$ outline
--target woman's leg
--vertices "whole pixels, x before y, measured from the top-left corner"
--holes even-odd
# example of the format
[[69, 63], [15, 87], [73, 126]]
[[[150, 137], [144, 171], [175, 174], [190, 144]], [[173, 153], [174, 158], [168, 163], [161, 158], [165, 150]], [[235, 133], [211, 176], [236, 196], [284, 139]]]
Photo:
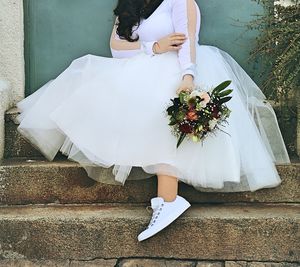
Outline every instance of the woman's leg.
[[173, 176], [163, 175], [157, 174], [158, 183], [157, 192], [157, 196], [162, 197], [165, 201], [170, 202], [174, 200], [175, 200], [176, 197], [178, 192], [178, 178]]

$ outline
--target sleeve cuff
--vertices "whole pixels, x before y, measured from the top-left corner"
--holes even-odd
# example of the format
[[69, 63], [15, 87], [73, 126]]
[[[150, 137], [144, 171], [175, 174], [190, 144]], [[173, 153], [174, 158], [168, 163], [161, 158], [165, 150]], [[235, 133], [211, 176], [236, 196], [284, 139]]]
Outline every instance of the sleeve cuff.
[[182, 77], [185, 77], [183, 76], [189, 74], [192, 75], [194, 77], [195, 77], [195, 73], [194, 72], [190, 70], [187, 70], [182, 72]]
[[189, 66], [183, 69], [182, 74], [182, 79], [184, 75], [189, 74], [193, 76], [195, 78], [197, 72], [196, 65], [197, 64], [192, 63], [194, 64], [192, 64]]
[[142, 49], [146, 54], [154, 56], [156, 54], [153, 51], [153, 46], [156, 41], [142, 41], [141, 43], [142, 45]]

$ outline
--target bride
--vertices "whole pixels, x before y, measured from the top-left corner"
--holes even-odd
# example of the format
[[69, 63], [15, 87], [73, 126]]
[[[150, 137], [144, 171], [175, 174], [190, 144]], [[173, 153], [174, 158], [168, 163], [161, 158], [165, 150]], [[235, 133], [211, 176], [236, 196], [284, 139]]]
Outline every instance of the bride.
[[[221, 190], [225, 192], [250, 191], [278, 186], [281, 182], [275, 164], [290, 163], [274, 111], [260, 89], [235, 60], [226, 52], [214, 46], [199, 44], [201, 17], [200, 8], [194, 0], [119, 0], [114, 12], [116, 18], [110, 40], [110, 46], [113, 58], [88, 54], [73, 61], [68, 68], [55, 79], [50, 81], [34, 93], [16, 104], [20, 110], [18, 131], [43, 153], [50, 162], [60, 150], [68, 159], [79, 162], [91, 178], [103, 183], [124, 184], [127, 179], [133, 179], [129, 174], [133, 167], [141, 167], [146, 175], [135, 179], [145, 179], [157, 174], [158, 181], [157, 196], [151, 199], [152, 217], [147, 228], [138, 235], [139, 242], [149, 238], [167, 226], [192, 205], [178, 194], [178, 182], [184, 182], [193, 186], [198, 190]], [[232, 111], [224, 130], [206, 138], [203, 143], [184, 140], [180, 147], [176, 148], [176, 138], [172, 135], [164, 112], [171, 98], [177, 97], [180, 91], [191, 91], [197, 86], [207, 90], [226, 80], [231, 80], [232, 99], [226, 104]], [[101, 176], [101, 169], [113, 166], [114, 179], [110, 180]]]

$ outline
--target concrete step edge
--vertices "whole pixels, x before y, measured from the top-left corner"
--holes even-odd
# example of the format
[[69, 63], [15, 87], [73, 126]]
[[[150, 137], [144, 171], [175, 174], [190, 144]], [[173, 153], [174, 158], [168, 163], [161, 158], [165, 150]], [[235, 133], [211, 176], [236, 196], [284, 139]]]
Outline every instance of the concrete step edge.
[[299, 230], [300, 214], [299, 205], [294, 204], [286, 205], [271, 205], [267, 204], [251, 205], [194, 205], [169, 226], [155, 236], [143, 242], [137, 242], [137, 234], [145, 228], [151, 216], [146, 210], [146, 205], [95, 205], [31, 205], [14, 207], [0, 207], [0, 239], [1, 247], [0, 254], [9, 251], [28, 259], [72, 259], [81, 260], [95, 258], [147, 257], [180, 258], [184, 259], [237, 260], [284, 261], [296, 262], [300, 260], [299, 241]]
[[[11, 159], [9, 160], [4, 160], [0, 166], [0, 204], [16, 205], [21, 204], [50, 203], [96, 203], [100, 202], [137, 203], [144, 203], [148, 202], [150, 198], [156, 195], [157, 180], [156, 176], [140, 180], [127, 180], [124, 186], [118, 184], [100, 183], [88, 177], [84, 169], [80, 167], [78, 163], [64, 160], [51, 162], [44, 160], [32, 159], [28, 162], [24, 159]], [[257, 202], [292, 203], [300, 203], [300, 163], [294, 163], [289, 166], [282, 165], [277, 167], [282, 179], [282, 184], [274, 188], [266, 188], [258, 190], [254, 192], [222, 192], [222, 189], [203, 188], [203, 191], [198, 191], [191, 186], [180, 182], [179, 185], [179, 194], [184, 196], [193, 203]], [[103, 177], [105, 177], [106, 181], [113, 182], [114, 178], [112, 168], [103, 168]], [[142, 177], [144, 173], [141, 168], [134, 168], [131, 174], [133, 178]]]

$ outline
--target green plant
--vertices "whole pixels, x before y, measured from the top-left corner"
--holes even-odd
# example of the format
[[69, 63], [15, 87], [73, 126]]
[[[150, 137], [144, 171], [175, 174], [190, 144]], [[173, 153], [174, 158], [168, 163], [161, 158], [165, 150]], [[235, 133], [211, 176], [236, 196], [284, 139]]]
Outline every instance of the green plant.
[[[265, 11], [264, 14], [259, 15], [247, 25], [248, 29], [253, 30], [258, 30], [258, 35], [256, 39], [255, 45], [250, 55], [250, 59], [258, 59], [264, 67], [261, 76], [264, 80], [262, 89], [268, 98], [280, 104], [282, 112], [284, 110], [292, 112], [292, 109], [283, 108], [290, 105], [291, 102], [296, 103], [297, 109], [297, 151], [300, 156], [300, 7], [299, 0], [290, 0], [291, 4], [285, 6], [270, 0], [253, 0], [264, 6]], [[286, 114], [282, 114], [282, 117], [287, 117]]]
[[264, 66], [264, 70], [261, 74], [265, 76], [263, 87], [269, 98], [279, 101], [286, 98], [291, 91], [299, 90], [300, 75], [299, 77], [300, 69], [300, 9], [299, 0], [293, 0], [294, 5], [284, 6], [274, 3], [274, 1], [268, 0], [254, 0], [256, 1], [264, 6], [265, 10], [264, 14], [257, 15], [257, 18], [249, 23], [248, 28], [258, 30], [260, 31], [256, 39], [256, 43], [251, 53], [251, 57], [255, 57], [260, 58]]

